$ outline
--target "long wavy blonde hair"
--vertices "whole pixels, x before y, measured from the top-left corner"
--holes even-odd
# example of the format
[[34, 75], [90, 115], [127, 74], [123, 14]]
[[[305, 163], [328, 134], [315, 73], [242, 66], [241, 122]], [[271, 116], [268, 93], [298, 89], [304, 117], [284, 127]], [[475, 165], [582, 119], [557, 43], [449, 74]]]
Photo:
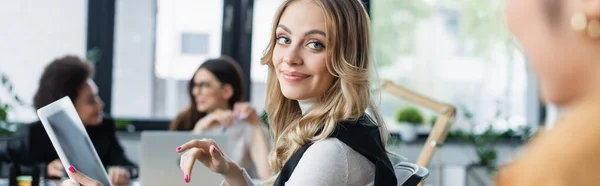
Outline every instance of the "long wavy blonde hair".
[[[285, 0], [277, 11], [274, 21], [270, 43], [260, 63], [269, 67], [267, 83], [266, 100], [266, 111], [269, 115], [270, 128], [274, 138], [274, 143], [270, 158], [271, 166], [275, 172], [280, 172], [283, 166], [298, 149], [308, 142], [322, 140], [328, 138], [334, 130], [338, 121], [346, 119], [356, 119], [364, 115], [368, 107], [371, 115], [379, 125], [382, 141], [385, 148], [388, 135], [381, 118], [371, 98], [369, 72], [372, 61], [370, 42], [370, 23], [368, 15], [362, 3], [357, 0], [310, 0], [323, 9], [326, 19], [326, 51], [327, 55], [326, 64], [328, 70], [335, 78], [330, 89], [316, 100], [310, 111], [302, 116], [298, 101], [286, 98], [283, 94], [275, 70], [273, 62], [273, 55], [276, 39], [275, 31], [282, 14], [291, 3], [299, 0]], [[273, 183], [274, 178], [267, 183]], [[321, 129], [321, 133], [317, 134]]]

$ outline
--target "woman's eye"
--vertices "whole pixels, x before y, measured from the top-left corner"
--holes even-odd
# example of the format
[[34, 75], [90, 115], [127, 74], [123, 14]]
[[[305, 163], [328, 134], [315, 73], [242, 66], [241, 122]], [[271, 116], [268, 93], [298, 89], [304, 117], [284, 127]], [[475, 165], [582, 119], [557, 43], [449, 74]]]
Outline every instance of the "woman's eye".
[[290, 43], [289, 39], [283, 36], [281, 36], [277, 38], [277, 43], [280, 44], [290, 44]]
[[318, 42], [311, 42], [307, 44], [307, 47], [313, 49], [319, 50], [324, 48], [325, 47], [322, 43]]

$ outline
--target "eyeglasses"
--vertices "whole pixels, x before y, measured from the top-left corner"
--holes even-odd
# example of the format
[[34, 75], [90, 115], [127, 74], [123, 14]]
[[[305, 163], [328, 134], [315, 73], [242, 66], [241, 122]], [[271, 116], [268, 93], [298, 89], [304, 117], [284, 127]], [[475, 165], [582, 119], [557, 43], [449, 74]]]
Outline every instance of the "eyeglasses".
[[198, 82], [200, 83], [193, 82], [192, 86], [192, 90], [198, 88], [199, 92], [201, 92], [206, 89], [211, 88], [215, 86], [222, 86], [223, 84], [224, 83], [216, 82]]

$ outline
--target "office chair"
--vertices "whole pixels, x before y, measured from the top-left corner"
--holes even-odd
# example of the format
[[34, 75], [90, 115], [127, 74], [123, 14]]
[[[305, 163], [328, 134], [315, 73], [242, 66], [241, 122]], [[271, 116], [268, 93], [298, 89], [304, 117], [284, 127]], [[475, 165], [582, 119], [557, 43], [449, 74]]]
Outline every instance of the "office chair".
[[397, 180], [398, 186], [416, 186], [426, 178], [428, 177], [429, 173], [428, 169], [423, 167], [421, 167], [415, 164], [406, 162], [402, 162], [397, 164], [394, 166], [395, 173]]

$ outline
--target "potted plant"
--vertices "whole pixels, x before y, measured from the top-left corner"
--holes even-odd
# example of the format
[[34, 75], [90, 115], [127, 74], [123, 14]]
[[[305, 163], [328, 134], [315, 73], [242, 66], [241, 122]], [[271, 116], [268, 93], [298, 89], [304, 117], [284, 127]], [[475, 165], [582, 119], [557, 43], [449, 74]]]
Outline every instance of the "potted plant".
[[9, 99], [0, 99], [0, 134], [9, 135], [13, 133], [18, 127], [21, 123], [17, 123], [8, 121], [8, 112], [15, 107], [15, 103], [19, 105], [24, 105], [19, 96], [16, 95], [13, 91], [13, 86], [8, 77], [4, 74], [0, 74], [0, 84], [2, 87], [8, 94]]
[[133, 125], [131, 120], [121, 119], [115, 119], [115, 127], [117, 131], [124, 131], [131, 132], [135, 132], [135, 126]]
[[[494, 118], [489, 122], [488, 128], [481, 133], [466, 132], [460, 131], [454, 132], [452, 136], [455, 137], [472, 146], [477, 157], [477, 160], [466, 166], [466, 176], [467, 186], [491, 185], [490, 181], [496, 169], [497, 158], [496, 143], [502, 136], [504, 132], [496, 132], [493, 128], [494, 122], [500, 120], [502, 115], [500, 108], [497, 108]], [[473, 119], [475, 115], [463, 106], [462, 105], [463, 117], [474, 127], [476, 123]]]
[[490, 126], [486, 131], [480, 134], [475, 134], [470, 132], [458, 131], [454, 131], [448, 134], [448, 138], [454, 138], [459, 140], [467, 144], [473, 148], [477, 157], [477, 160], [471, 163], [466, 166], [466, 185], [469, 186], [491, 185], [490, 181], [496, 169], [497, 157], [497, 152], [494, 147], [496, 142], [501, 136], [501, 134], [495, 133]]
[[417, 133], [416, 128], [422, 125], [424, 121], [422, 113], [416, 108], [414, 107], [405, 107], [397, 111], [396, 116], [396, 120], [400, 127], [400, 131], [402, 140], [405, 141], [411, 141], [417, 138]]

